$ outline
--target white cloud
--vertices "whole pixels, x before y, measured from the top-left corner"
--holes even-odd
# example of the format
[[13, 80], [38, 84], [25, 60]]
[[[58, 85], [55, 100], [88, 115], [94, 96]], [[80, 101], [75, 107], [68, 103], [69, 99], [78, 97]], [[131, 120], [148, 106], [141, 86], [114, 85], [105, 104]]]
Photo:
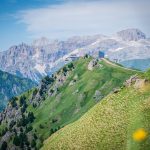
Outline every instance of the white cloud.
[[75, 35], [95, 34], [97, 33], [108, 34], [125, 28], [134, 27], [140, 28], [146, 32], [149, 26], [149, 22], [146, 23], [146, 16], [150, 16], [148, 7], [145, 7], [146, 2], [134, 1], [122, 1], [115, 0], [111, 1], [101, 1], [87, 2], [75, 3], [71, 2], [69, 3], [65, 3], [61, 5], [57, 5], [49, 6], [45, 8], [33, 9], [21, 11], [17, 13], [17, 18], [19, 23], [23, 23], [27, 25], [27, 31], [33, 38], [42, 36], [46, 36], [50, 38], [64, 38]]

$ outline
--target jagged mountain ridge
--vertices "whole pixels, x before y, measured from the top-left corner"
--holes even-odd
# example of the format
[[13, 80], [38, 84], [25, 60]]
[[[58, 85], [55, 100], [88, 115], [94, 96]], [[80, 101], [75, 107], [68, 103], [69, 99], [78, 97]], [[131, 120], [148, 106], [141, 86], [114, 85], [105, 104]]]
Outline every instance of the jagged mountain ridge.
[[50, 75], [54, 72], [60, 68], [66, 63], [64, 60], [72, 54], [75, 54], [79, 56], [83, 56], [87, 53], [95, 57], [99, 56], [98, 55], [98, 51], [104, 51], [108, 58], [113, 61], [116, 60], [119, 62], [136, 59], [146, 59], [150, 58], [150, 41], [143, 32], [137, 29], [128, 29], [116, 33], [115, 35], [110, 37], [102, 35], [88, 36], [81, 37], [77, 36], [78, 37], [73, 37], [65, 41], [61, 41], [57, 40], [51, 41], [44, 37], [40, 39], [35, 40], [31, 45], [28, 45], [23, 43], [17, 46], [13, 46], [8, 50], [0, 53], [0, 69], [19, 76], [29, 78], [37, 82], [46, 75]]
[[100, 37], [97, 34], [96, 36], [82, 37], [77, 37], [71, 38], [66, 41], [60, 41], [56, 40], [51, 42], [47, 39], [45, 38], [39, 39], [33, 42], [34, 43], [30, 46], [24, 43], [23, 43], [17, 46], [12, 46], [9, 50], [2, 52], [0, 52], [0, 69], [19, 76], [29, 78], [35, 81], [39, 81], [42, 77], [48, 74], [51, 74], [51, 69], [56, 67], [55, 66], [55, 61], [77, 48], [80, 48], [89, 44], [90, 44]]

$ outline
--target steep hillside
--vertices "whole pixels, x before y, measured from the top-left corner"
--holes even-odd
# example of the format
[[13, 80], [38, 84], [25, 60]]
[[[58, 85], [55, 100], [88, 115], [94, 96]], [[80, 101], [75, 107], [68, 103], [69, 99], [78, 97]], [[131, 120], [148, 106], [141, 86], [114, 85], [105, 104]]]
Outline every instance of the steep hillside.
[[0, 127], [1, 135], [0, 140], [0, 144], [7, 142], [8, 147], [20, 149], [24, 148], [25, 149], [33, 147], [33, 150], [35, 147], [39, 149], [42, 145], [43, 140], [47, 138], [55, 132], [66, 125], [73, 122], [78, 119], [92, 107], [111, 92], [117, 92], [127, 78], [128, 79], [131, 75], [135, 75], [137, 71], [127, 70], [116, 65], [109, 64], [105, 61], [100, 61], [90, 58], [84, 57], [86, 58], [81, 58], [73, 63], [68, 64], [51, 77], [47, 77], [43, 79], [39, 87], [28, 92], [19, 97], [13, 99], [7, 107], [7, 108], [4, 112], [0, 114], [1, 125]]
[[149, 78], [150, 80], [150, 73], [146, 74], [147, 79], [140, 79], [137, 77], [132, 78], [126, 82], [126, 86], [116, 93], [110, 94], [90, 110], [82, 117], [77, 121], [73, 123], [68, 125], [59, 131], [54, 134], [49, 138], [45, 141], [42, 150], [76, 150], [114, 150], [112, 149], [119, 150], [149, 150], [150, 146], [150, 96], [150, 81], [146, 80]]
[[20, 95], [22, 93], [30, 89], [37, 84], [35, 84], [35, 83], [28, 79], [23, 79], [10, 74], [2, 71], [0, 71], [0, 111], [5, 107], [8, 102], [8, 100], [14, 96]]

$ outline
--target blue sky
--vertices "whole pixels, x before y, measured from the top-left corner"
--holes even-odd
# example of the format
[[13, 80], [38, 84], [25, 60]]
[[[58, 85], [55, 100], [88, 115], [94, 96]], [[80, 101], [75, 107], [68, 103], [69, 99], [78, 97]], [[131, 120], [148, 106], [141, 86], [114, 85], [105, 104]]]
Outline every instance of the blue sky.
[[10, 46], [18, 44], [22, 42], [26, 42], [30, 44], [34, 39], [39, 38], [44, 36], [50, 39], [65, 39], [71, 36], [80, 35], [84, 35], [101, 34], [110, 35], [120, 30], [128, 28], [139, 28], [149, 36], [150, 36], [150, 32], [149, 28], [150, 24], [149, 17], [150, 19], [150, 10], [149, 12], [150, 0], [1, 0], [0, 3], [0, 50], [7, 50]]

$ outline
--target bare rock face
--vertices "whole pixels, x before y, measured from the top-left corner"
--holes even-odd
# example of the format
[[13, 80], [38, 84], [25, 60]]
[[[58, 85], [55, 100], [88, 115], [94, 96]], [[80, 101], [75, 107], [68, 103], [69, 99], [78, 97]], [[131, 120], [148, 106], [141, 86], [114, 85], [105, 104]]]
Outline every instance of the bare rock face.
[[126, 83], [125, 81], [124, 86], [129, 87], [131, 86], [138, 90], [142, 91], [146, 90], [150, 90], [149, 84], [150, 82], [149, 80], [140, 78], [140, 77], [137, 76], [139, 75], [133, 75], [135, 76], [131, 76], [130, 79], [126, 80]]
[[61, 41], [57, 40], [51, 41], [47, 38], [43, 37], [40, 39], [35, 40], [31, 45], [28, 45], [24, 43], [10, 47], [7, 51], [0, 52], [0, 69], [4, 71], [8, 72], [12, 74], [18, 75], [18, 76], [32, 79], [34, 81], [39, 82], [41, 78], [45, 76], [53, 73], [53, 70], [57, 70], [56, 67], [59, 67], [57, 63], [58, 59], [60, 59], [67, 54], [68, 54], [74, 50], [85, 46], [91, 44], [96, 41], [99, 37], [100, 36], [90, 36], [88, 37], [73, 37], [65, 41]]
[[76, 82], [76, 80], [72, 80], [69, 84], [69, 86], [71, 86], [75, 84]]
[[117, 36], [121, 38], [122, 40], [127, 41], [137, 41], [141, 39], [146, 39], [146, 35], [138, 29], [125, 29], [127, 30], [123, 30], [117, 33]]
[[[145, 59], [150, 58], [150, 40], [146, 39], [146, 35], [138, 29], [129, 29], [118, 32], [116, 36], [111, 37], [107, 36], [99, 35], [79, 37], [73, 37], [65, 41], [61, 41], [57, 40], [51, 41], [48, 39], [43, 37], [43, 38], [35, 40], [30, 46], [24, 43], [16, 46], [12, 46], [11, 48], [6, 51], [0, 52], [0, 69], [15, 75], [32, 79], [34, 81], [39, 82], [44, 76], [53, 74], [53, 73], [61, 68], [66, 62], [64, 58], [73, 53], [77, 54], [79, 56], [84, 56], [86, 53], [96, 58], [98, 57], [98, 52], [102, 49], [111, 61], [115, 60], [122, 61], [136, 59]], [[92, 69], [92, 67], [89, 68]]]
[[92, 97], [96, 100], [94, 101], [98, 101], [102, 99], [103, 97], [102, 93], [100, 92], [102, 91], [96, 90], [94, 96]]
[[145, 79], [137, 79], [134, 85], [134, 88], [137, 89], [142, 89], [147, 86], [145, 85], [150, 82], [149, 81]]
[[10, 104], [6, 107], [5, 111], [0, 113], [0, 121], [1, 121], [7, 120], [8, 124], [11, 124], [13, 120], [15, 122], [18, 120], [22, 118], [22, 117], [21, 113], [22, 114], [20, 109], [18, 109], [16, 105], [16, 107], [12, 107]]
[[78, 75], [76, 74], [73, 79], [69, 84], [69, 86], [70, 86], [74, 85], [77, 81], [78, 77]]
[[[120, 61], [136, 59], [145, 59], [150, 58], [150, 43], [149, 39], [146, 39], [146, 35], [138, 29], [127, 29], [117, 33], [117, 38], [116, 36], [110, 37], [101, 35], [78, 37], [73, 37], [65, 41], [61, 41], [57, 40], [51, 41], [48, 39], [43, 37], [43, 38], [35, 40], [30, 46], [24, 43], [16, 46], [12, 46], [11, 48], [6, 51], [0, 52], [0, 69], [15, 75], [32, 79], [34, 81], [39, 82], [44, 76], [53, 74], [56, 71], [62, 67], [61, 65], [66, 63], [64, 58], [73, 53], [77, 54], [79, 56], [83, 56], [86, 54], [92, 55], [93, 57], [97, 57], [100, 50], [103, 50], [108, 57], [108, 58], [112, 60], [116, 59]], [[92, 69], [92, 67], [89, 68]]]
[[88, 65], [88, 70], [92, 71], [94, 68], [94, 67], [98, 65], [98, 61], [95, 59], [93, 59], [93, 61], [92, 59]]
[[139, 79], [137, 75], [134, 75], [132, 76], [127, 80], [126, 81], [124, 84], [126, 87], [130, 87], [133, 83], [135, 83], [137, 79]]
[[113, 91], [113, 93], [116, 93], [120, 92], [121, 89], [119, 88], [114, 88]]
[[8, 131], [9, 132], [5, 132], [7, 133], [1, 138], [0, 145], [3, 143], [1, 142], [8, 141], [13, 134], [12, 133]]

